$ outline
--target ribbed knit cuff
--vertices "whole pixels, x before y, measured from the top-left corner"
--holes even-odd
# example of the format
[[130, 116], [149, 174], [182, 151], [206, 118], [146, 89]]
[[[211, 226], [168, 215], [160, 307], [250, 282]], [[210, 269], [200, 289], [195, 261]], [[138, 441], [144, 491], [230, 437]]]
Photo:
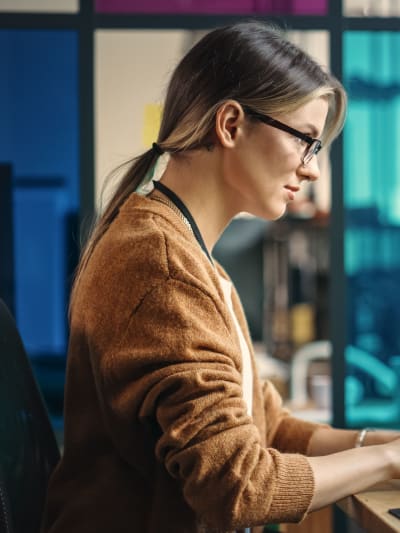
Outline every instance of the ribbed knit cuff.
[[271, 503], [269, 515], [271, 522], [275, 522], [282, 521], [282, 516], [285, 516], [285, 522], [299, 522], [305, 517], [310, 506], [314, 492], [314, 478], [312, 469], [308, 460], [305, 456], [296, 454], [283, 454], [278, 458], [276, 484], [274, 488], [274, 497]]

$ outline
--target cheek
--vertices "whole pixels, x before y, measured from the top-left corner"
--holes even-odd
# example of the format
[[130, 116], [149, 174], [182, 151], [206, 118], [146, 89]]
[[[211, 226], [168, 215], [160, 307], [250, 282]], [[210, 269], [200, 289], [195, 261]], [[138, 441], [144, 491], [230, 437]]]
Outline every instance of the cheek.
[[255, 192], [274, 196], [275, 200], [284, 199], [284, 195], [280, 198], [276, 196], [284, 193], [280, 191], [289, 179], [293, 180], [293, 174], [299, 164], [299, 158], [291, 139], [276, 135], [273, 129], [270, 133], [267, 129], [267, 135], [254, 135], [228, 160], [228, 164], [225, 168], [225, 175], [231, 186], [239, 188], [246, 197], [253, 197]]
[[285, 151], [277, 152], [270, 157], [263, 168], [263, 173], [266, 185], [272, 188], [276, 188], [279, 186], [283, 186], [289, 182], [287, 181], [293, 181], [293, 174], [295, 170], [293, 157]]
[[282, 139], [280, 143], [276, 143], [275, 148], [271, 150], [270, 159], [272, 165], [283, 172], [292, 171], [297, 168], [300, 163], [300, 157], [296, 145], [292, 143], [292, 139], [288, 138], [289, 139]]

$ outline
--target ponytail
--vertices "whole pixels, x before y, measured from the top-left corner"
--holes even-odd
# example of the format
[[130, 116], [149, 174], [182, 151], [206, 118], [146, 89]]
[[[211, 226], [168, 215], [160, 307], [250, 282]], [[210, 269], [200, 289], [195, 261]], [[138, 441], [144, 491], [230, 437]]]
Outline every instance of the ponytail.
[[131, 194], [136, 190], [143, 181], [148, 173], [155, 164], [158, 157], [156, 150], [152, 148], [141, 155], [128, 162], [121, 165], [113, 172], [111, 176], [127, 165], [130, 165], [105, 209], [94, 222], [89, 238], [82, 251], [79, 263], [72, 288], [70, 303], [70, 311], [71, 311], [80, 277], [88, 262], [96, 245], [105, 233], [118, 213], [120, 208]]

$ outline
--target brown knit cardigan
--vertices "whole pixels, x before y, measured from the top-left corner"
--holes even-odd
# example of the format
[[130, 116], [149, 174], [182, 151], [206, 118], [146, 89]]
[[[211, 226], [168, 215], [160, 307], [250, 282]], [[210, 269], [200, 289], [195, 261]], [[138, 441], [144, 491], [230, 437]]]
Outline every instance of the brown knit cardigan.
[[[162, 533], [228, 532], [271, 522], [300, 521], [305, 515], [313, 495], [314, 483], [311, 467], [305, 455], [310, 437], [317, 426], [291, 417], [282, 407], [280, 398], [271, 384], [260, 384], [253, 362], [254, 380], [253, 417], [247, 415], [241, 384], [241, 352], [236, 332], [213, 266], [192, 234], [173, 210], [160, 202], [132, 194], [96, 248], [80, 280], [72, 315], [65, 398], [65, 445], [63, 455], [51, 478], [42, 533]], [[251, 342], [239, 298], [233, 292], [234, 308], [251, 349]]]

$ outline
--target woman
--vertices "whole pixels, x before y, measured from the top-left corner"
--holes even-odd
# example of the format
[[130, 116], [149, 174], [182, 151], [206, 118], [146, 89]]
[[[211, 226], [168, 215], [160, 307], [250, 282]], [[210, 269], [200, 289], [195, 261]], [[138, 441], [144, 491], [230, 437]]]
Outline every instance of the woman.
[[175, 70], [168, 89], [158, 141], [146, 153], [134, 160], [100, 219], [83, 254], [73, 290], [65, 408], [65, 447], [63, 456], [51, 479], [43, 531], [52, 533], [89, 532], [174, 532], [237, 531], [271, 522], [299, 521], [309, 512], [400, 473], [400, 444], [395, 433], [339, 430], [298, 420], [282, 408], [280, 397], [270, 383], [259, 384], [250, 339], [238, 297], [225, 273], [212, 257], [212, 248], [229, 221], [242, 210], [272, 220], [282, 216], [304, 181], [319, 179], [317, 152], [340, 132], [345, 110], [345, 95], [341, 84], [272, 28], [254, 21], [212, 31], [190, 50]]

